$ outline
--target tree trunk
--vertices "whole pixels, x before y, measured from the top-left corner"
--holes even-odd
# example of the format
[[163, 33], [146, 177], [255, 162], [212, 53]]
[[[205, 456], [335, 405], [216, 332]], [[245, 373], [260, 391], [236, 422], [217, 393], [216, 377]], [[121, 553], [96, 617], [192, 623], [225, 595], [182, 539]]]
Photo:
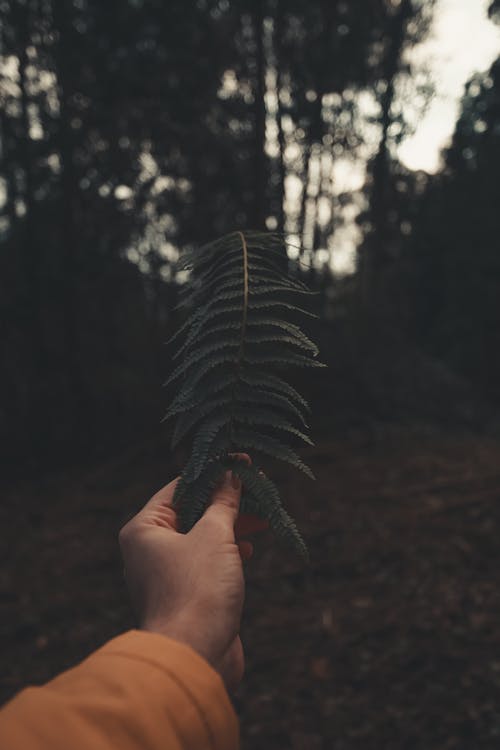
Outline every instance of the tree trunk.
[[395, 81], [400, 67], [406, 32], [406, 23], [413, 13], [412, 0], [403, 0], [388, 29], [388, 46], [383, 68], [383, 77], [387, 85], [380, 99], [381, 113], [381, 135], [377, 153], [373, 161], [370, 203], [370, 213], [373, 230], [370, 242], [366, 249], [360, 266], [363, 298], [367, 299], [378, 284], [379, 278], [390, 259], [391, 228], [389, 218], [389, 213], [391, 202], [391, 174], [388, 141], [389, 128], [392, 122], [391, 111], [395, 94]]
[[254, 175], [254, 200], [253, 219], [254, 229], [265, 229], [267, 186], [265, 143], [266, 131], [265, 76], [264, 27], [264, 19], [263, 0], [256, 0], [253, 13], [254, 36], [256, 47], [256, 73], [254, 103], [255, 170]]
[[42, 380], [45, 363], [45, 351], [41, 299], [40, 254], [36, 236], [36, 204], [34, 196], [35, 183], [33, 143], [30, 134], [30, 117], [29, 113], [30, 95], [28, 90], [27, 69], [29, 62], [27, 51], [31, 41], [31, 29], [32, 21], [30, 4], [28, 1], [25, 5], [17, 7], [16, 12], [19, 34], [19, 79], [21, 95], [21, 123], [22, 135], [20, 139], [19, 158], [24, 178], [23, 193], [25, 212], [18, 224], [21, 231], [21, 249], [24, 261], [24, 269], [26, 284], [25, 310], [35, 371], [35, 380]]
[[81, 367], [79, 316], [79, 233], [76, 225], [78, 220], [77, 213], [78, 192], [73, 157], [73, 139], [70, 122], [71, 115], [69, 102], [72, 88], [70, 67], [72, 54], [71, 45], [72, 26], [71, 21], [72, 5], [64, 0], [54, 0], [54, 25], [58, 32], [58, 38], [56, 54], [58, 89], [60, 109], [59, 139], [61, 163], [61, 192], [60, 196], [61, 210], [61, 317], [63, 324], [63, 352], [66, 371], [66, 376], [75, 425], [81, 426], [88, 414], [87, 401]]
[[302, 182], [302, 189], [298, 231], [300, 239], [300, 255], [303, 256], [304, 252], [304, 234], [306, 219], [306, 211], [308, 199], [308, 193], [310, 177], [311, 147], [311, 143], [309, 140], [304, 147], [303, 155]]
[[[15, 145], [16, 141], [11, 122], [11, 117], [7, 114], [6, 107], [4, 106], [0, 108], [0, 133], [1, 143], [0, 162], [2, 166], [2, 173], [6, 182], [6, 188], [5, 203], [3, 212], [7, 219], [9, 224], [9, 229], [11, 233], [16, 222], [15, 205]], [[13, 13], [10, 2], [7, 1], [4, 13], [3, 22], [0, 26], [0, 54], [5, 55], [9, 54], [8, 43], [8, 35], [13, 25], [12, 18]]]
[[278, 160], [279, 177], [277, 202], [278, 200], [278, 232], [285, 232], [285, 221], [286, 221], [284, 204], [285, 198], [285, 180], [286, 176], [285, 157], [284, 153], [286, 145], [283, 127], [283, 108], [281, 100], [282, 76], [281, 72], [282, 62], [282, 52], [280, 42], [283, 22], [282, 15], [281, 3], [278, 2], [276, 12], [273, 41], [276, 71], [277, 120], [278, 140], [279, 151]]

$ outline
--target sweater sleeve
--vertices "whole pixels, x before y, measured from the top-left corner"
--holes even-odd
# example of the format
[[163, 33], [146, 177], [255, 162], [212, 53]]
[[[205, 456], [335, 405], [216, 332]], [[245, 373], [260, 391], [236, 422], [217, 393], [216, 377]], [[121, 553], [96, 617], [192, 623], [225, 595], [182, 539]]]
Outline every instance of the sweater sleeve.
[[186, 645], [161, 635], [132, 630], [111, 640], [74, 668], [63, 673], [41, 687], [28, 687], [11, 700], [0, 712], [0, 747], [5, 750], [102, 750], [237, 750], [239, 743], [238, 721], [221, 677], [202, 657]]

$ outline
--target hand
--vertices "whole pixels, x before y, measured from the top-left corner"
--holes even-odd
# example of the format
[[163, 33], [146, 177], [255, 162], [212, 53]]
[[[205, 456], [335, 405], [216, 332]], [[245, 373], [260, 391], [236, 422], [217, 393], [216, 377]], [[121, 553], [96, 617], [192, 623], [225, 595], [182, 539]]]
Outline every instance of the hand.
[[[240, 683], [244, 670], [244, 658], [239, 632], [244, 596], [244, 582], [242, 559], [248, 559], [253, 552], [249, 541], [236, 541], [236, 535], [244, 535], [266, 528], [268, 523], [252, 516], [238, 516], [241, 487], [238, 478], [228, 471], [221, 486], [215, 490], [212, 503], [188, 534], [177, 533], [177, 516], [171, 503], [178, 478], [158, 492], [133, 519], [124, 526], [120, 533], [120, 542], [125, 568], [125, 574], [133, 605], [137, 612], [141, 628], [171, 637], [190, 645], [220, 673], [229, 689], [233, 690]], [[246, 454], [238, 454], [245, 459], [250, 460]]]

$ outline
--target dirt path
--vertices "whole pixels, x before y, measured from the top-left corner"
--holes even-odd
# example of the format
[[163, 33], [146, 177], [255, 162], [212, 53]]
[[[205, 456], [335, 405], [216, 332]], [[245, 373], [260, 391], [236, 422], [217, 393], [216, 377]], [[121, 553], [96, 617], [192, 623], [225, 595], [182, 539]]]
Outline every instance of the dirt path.
[[[500, 443], [484, 437], [398, 434], [373, 440], [323, 441], [307, 456], [318, 478], [316, 485], [278, 470], [275, 477], [311, 548], [312, 568], [305, 572], [298, 561], [265, 536], [257, 539], [255, 557], [247, 566], [247, 604], [242, 636], [247, 655], [247, 674], [235, 702], [242, 721], [243, 750], [330, 750], [479, 749], [500, 747]], [[0, 569], [0, 620], [2, 632], [1, 698], [5, 699], [28, 682], [41, 682], [82, 658], [93, 648], [131, 624], [115, 536], [120, 525], [154, 491], [172, 476], [173, 467], [164, 464], [162, 446], [143, 447], [95, 470], [56, 476], [4, 489], [0, 518], [7, 541]]]

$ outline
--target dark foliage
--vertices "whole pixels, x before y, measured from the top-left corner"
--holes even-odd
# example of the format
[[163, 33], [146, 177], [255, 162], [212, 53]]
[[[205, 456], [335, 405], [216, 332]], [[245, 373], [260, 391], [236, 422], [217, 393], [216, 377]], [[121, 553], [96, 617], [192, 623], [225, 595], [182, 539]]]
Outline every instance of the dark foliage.
[[[0, 285], [3, 323], [1, 388], [8, 397], [1, 408], [0, 431], [4, 458], [38, 463], [68, 455], [90, 456], [135, 439], [154, 424], [160, 377], [167, 364], [160, 344], [176, 324], [177, 286], [173, 264], [180, 249], [194, 246], [208, 235], [219, 236], [239, 226], [275, 227], [297, 237], [309, 269], [309, 283], [325, 292], [323, 308], [330, 307], [332, 275], [313, 261], [316, 250], [335, 254], [335, 236], [359, 196], [337, 192], [328, 171], [338, 159], [358, 158], [367, 144], [357, 94], [368, 89], [380, 105], [384, 155], [391, 145], [391, 119], [404, 120], [394, 103], [394, 87], [384, 99], [383, 92], [397, 74], [408, 77], [409, 69], [401, 63], [403, 52], [425, 34], [433, 2], [403, 2], [400, 13], [393, 2], [284, 3], [279, 0], [183, 3], [136, 0], [129, 2], [1, 0], [3, 65], [0, 79], [1, 117]], [[286, 184], [298, 180], [305, 186], [291, 209]], [[390, 197], [376, 208], [378, 215], [391, 210]], [[315, 171], [319, 159], [322, 165], [319, 181]]]
[[308, 552], [295, 525], [282, 506], [277, 488], [254, 463], [250, 465], [231, 454], [247, 451], [284, 461], [314, 479], [311, 471], [287, 442], [294, 438], [313, 444], [305, 432], [308, 405], [291, 385], [276, 374], [291, 367], [321, 367], [316, 346], [285, 313], [307, 313], [294, 302], [311, 293], [302, 282], [290, 278], [282, 271], [286, 244], [280, 235], [246, 231], [233, 233], [182, 256], [179, 267], [190, 275], [182, 291], [181, 307], [189, 307], [190, 315], [180, 329], [184, 334], [184, 341], [173, 358], [180, 360], [165, 384], [180, 382], [166, 417], [178, 417], [172, 441], [173, 447], [186, 435], [193, 435], [191, 455], [183, 471], [174, 497], [183, 530], [188, 531], [201, 516], [209, 502], [212, 490], [229, 467], [243, 482], [242, 510], [268, 519], [276, 535], [291, 542], [304, 558]]

